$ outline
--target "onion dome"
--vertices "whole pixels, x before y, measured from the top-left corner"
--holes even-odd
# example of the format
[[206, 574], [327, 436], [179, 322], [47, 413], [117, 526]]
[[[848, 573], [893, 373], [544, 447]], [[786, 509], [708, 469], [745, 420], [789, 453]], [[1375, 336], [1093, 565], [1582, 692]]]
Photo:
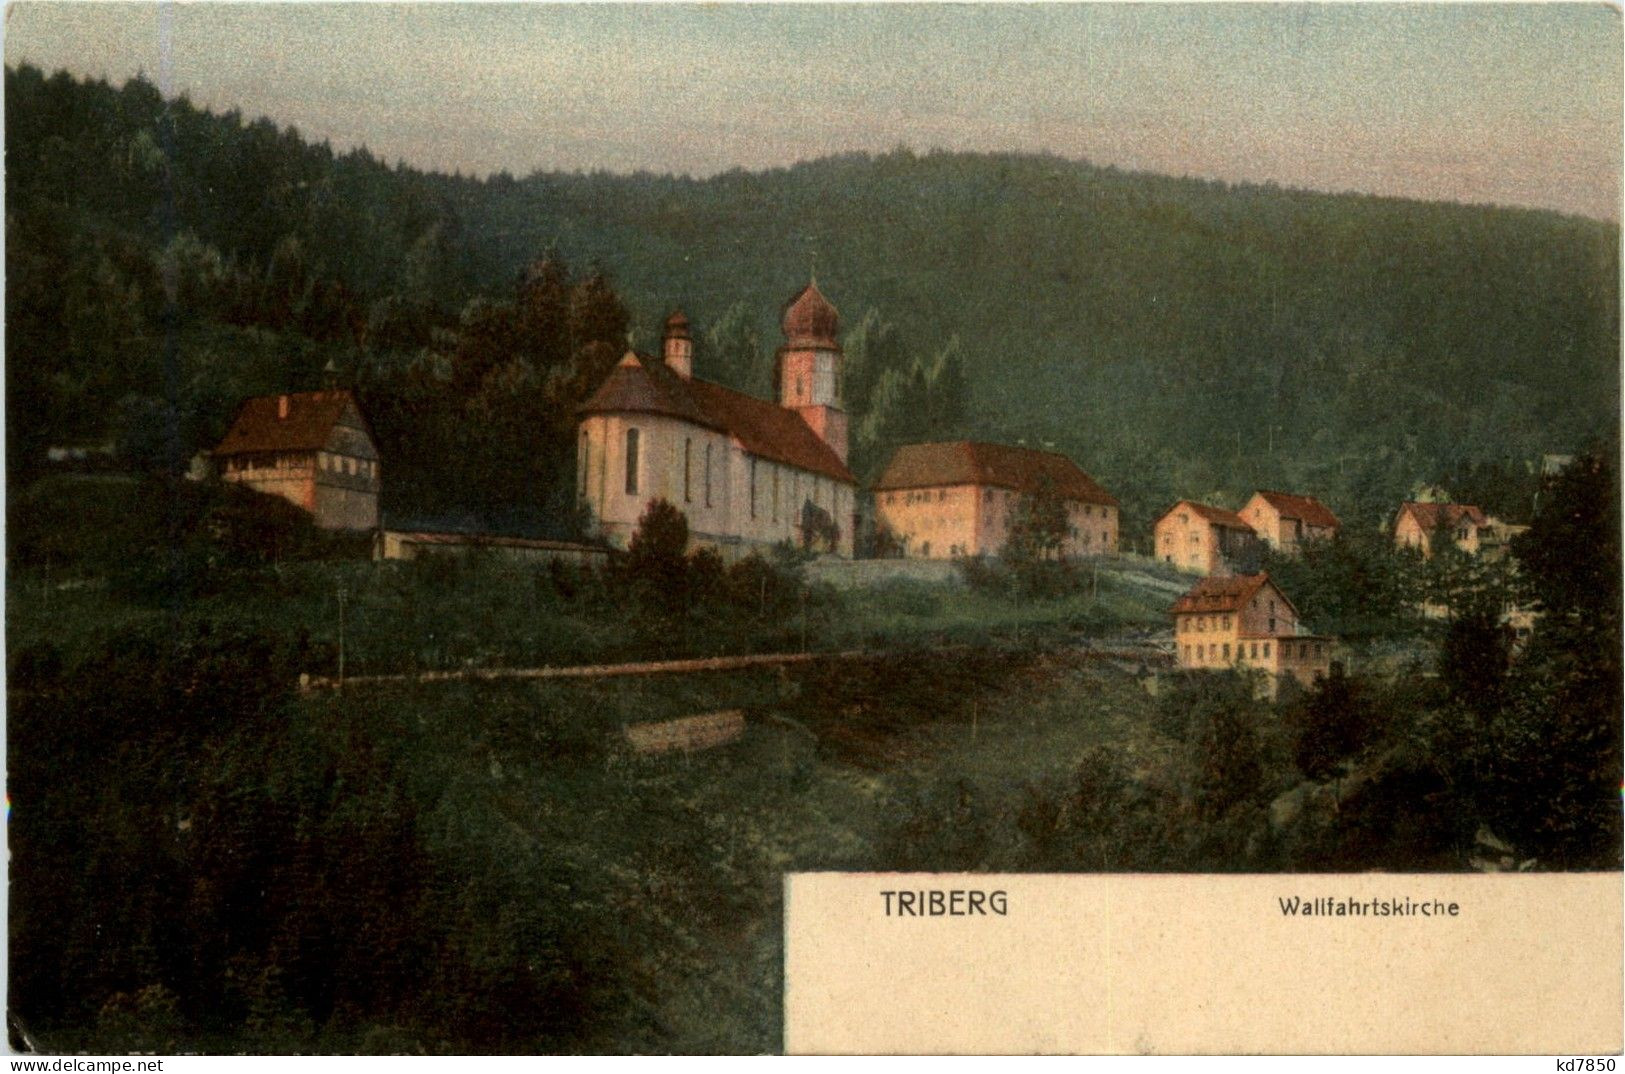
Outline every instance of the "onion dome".
[[833, 349], [837, 347], [835, 339], [838, 329], [838, 315], [836, 309], [822, 294], [813, 281], [786, 306], [781, 328], [791, 347], [820, 347]]
[[665, 337], [691, 338], [689, 321], [684, 313], [679, 309], [673, 311], [665, 321]]

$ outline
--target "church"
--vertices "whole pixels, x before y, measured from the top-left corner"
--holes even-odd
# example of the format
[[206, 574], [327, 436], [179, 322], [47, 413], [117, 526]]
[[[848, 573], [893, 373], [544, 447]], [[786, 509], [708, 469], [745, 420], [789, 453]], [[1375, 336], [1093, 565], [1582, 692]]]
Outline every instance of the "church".
[[784, 543], [848, 557], [852, 556], [856, 482], [847, 465], [848, 419], [842, 403], [842, 351], [837, 339], [838, 313], [812, 282], [786, 305], [781, 323], [785, 341], [776, 354], [776, 403], [760, 399], [693, 376], [690, 325], [680, 310], [667, 319], [659, 357], [629, 350], [594, 394], [581, 406], [577, 448], [577, 489], [598, 536], [624, 549], [650, 501], [663, 498], [684, 512], [694, 545], [714, 547], [730, 559]]

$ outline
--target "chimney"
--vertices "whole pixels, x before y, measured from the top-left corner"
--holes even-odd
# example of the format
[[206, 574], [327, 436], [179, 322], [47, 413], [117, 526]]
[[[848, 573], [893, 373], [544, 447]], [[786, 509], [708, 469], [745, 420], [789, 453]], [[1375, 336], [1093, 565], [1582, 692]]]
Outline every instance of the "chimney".
[[281, 420], [288, 418], [289, 410], [290, 398], [287, 394], [279, 395], [278, 404], [278, 419]]
[[666, 365], [681, 377], [688, 380], [692, 375], [692, 342], [687, 317], [678, 309], [667, 318], [663, 343], [663, 359]]

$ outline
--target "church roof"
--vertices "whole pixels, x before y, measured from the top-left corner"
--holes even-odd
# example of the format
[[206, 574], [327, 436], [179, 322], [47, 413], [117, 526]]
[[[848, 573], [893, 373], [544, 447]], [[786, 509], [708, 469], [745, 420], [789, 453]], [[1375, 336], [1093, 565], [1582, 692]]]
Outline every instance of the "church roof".
[[1270, 504], [1282, 517], [1299, 520], [1307, 525], [1335, 529], [1340, 527], [1340, 521], [1330, 509], [1313, 497], [1268, 490], [1258, 490], [1255, 494]]
[[661, 361], [643, 353], [629, 353], [578, 411], [582, 414], [607, 413], [645, 413], [671, 417], [728, 434], [755, 456], [827, 476], [852, 485], [856, 479], [830, 446], [818, 436], [796, 412], [702, 379], [680, 377]]
[[366, 423], [352, 393], [346, 389], [251, 397], [241, 404], [227, 433], [213, 453], [218, 456], [252, 452], [279, 451], [315, 451], [327, 445], [333, 430], [349, 408], [354, 408], [364, 427]]
[[837, 347], [836, 338], [839, 323], [837, 310], [820, 292], [815, 281], [811, 283], [786, 304], [781, 326], [789, 347], [821, 347], [833, 349]]
[[1021, 447], [970, 441], [953, 441], [900, 446], [876, 483], [876, 491], [960, 485], [994, 486], [1028, 493], [1040, 490], [1046, 477], [1061, 498], [1116, 507], [1119, 502], [1065, 455]]

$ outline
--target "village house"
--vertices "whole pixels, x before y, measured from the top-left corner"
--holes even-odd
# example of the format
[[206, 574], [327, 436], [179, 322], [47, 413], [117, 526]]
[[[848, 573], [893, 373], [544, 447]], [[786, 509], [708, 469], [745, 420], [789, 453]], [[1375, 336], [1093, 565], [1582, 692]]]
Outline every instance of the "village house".
[[852, 554], [856, 481], [847, 466], [847, 417], [842, 404], [843, 355], [837, 339], [838, 314], [813, 283], [801, 291], [785, 308], [781, 325], [787, 342], [777, 352], [778, 403], [768, 402], [698, 378], [692, 372], [692, 339], [687, 318], [677, 311], [667, 319], [660, 358], [629, 351], [581, 409], [577, 448], [577, 489], [601, 538], [624, 549], [650, 501], [663, 498], [685, 513], [693, 542], [734, 556], [786, 542], [847, 556]]
[[1407, 501], [1402, 504], [1396, 517], [1394, 533], [1396, 546], [1418, 550], [1424, 559], [1431, 559], [1435, 551], [1434, 540], [1441, 534], [1447, 535], [1459, 549], [1470, 555], [1477, 555], [1486, 539], [1495, 544], [1491, 520], [1474, 504], [1424, 503]]
[[1314, 497], [1266, 490], [1260, 490], [1245, 504], [1240, 513], [1263, 541], [1272, 549], [1288, 555], [1295, 554], [1303, 542], [1334, 539], [1340, 528], [1340, 521], [1332, 511]]
[[1022, 447], [969, 441], [905, 445], [896, 451], [874, 487], [876, 522], [898, 541], [907, 557], [933, 559], [999, 554], [1010, 533], [1011, 516], [1024, 496], [1052, 493], [1063, 503], [1066, 521], [1058, 549], [1061, 556], [1115, 554], [1118, 547], [1118, 501], [1065, 455]]
[[1223, 574], [1256, 569], [1260, 547], [1258, 536], [1245, 519], [1235, 512], [1188, 500], [1181, 500], [1158, 519], [1153, 528], [1154, 554], [1156, 559], [1185, 571], [1206, 575]]
[[211, 454], [219, 478], [286, 499], [310, 513], [317, 527], [339, 530], [375, 530], [379, 524], [380, 463], [374, 437], [351, 391], [338, 389], [248, 398], [240, 407], [225, 437]]
[[1294, 605], [1266, 573], [1203, 578], [1172, 605], [1178, 667], [1195, 670], [1253, 669], [1265, 672], [1268, 695], [1275, 696], [1281, 683], [1289, 678], [1305, 688], [1329, 674], [1335, 639], [1306, 632]]

